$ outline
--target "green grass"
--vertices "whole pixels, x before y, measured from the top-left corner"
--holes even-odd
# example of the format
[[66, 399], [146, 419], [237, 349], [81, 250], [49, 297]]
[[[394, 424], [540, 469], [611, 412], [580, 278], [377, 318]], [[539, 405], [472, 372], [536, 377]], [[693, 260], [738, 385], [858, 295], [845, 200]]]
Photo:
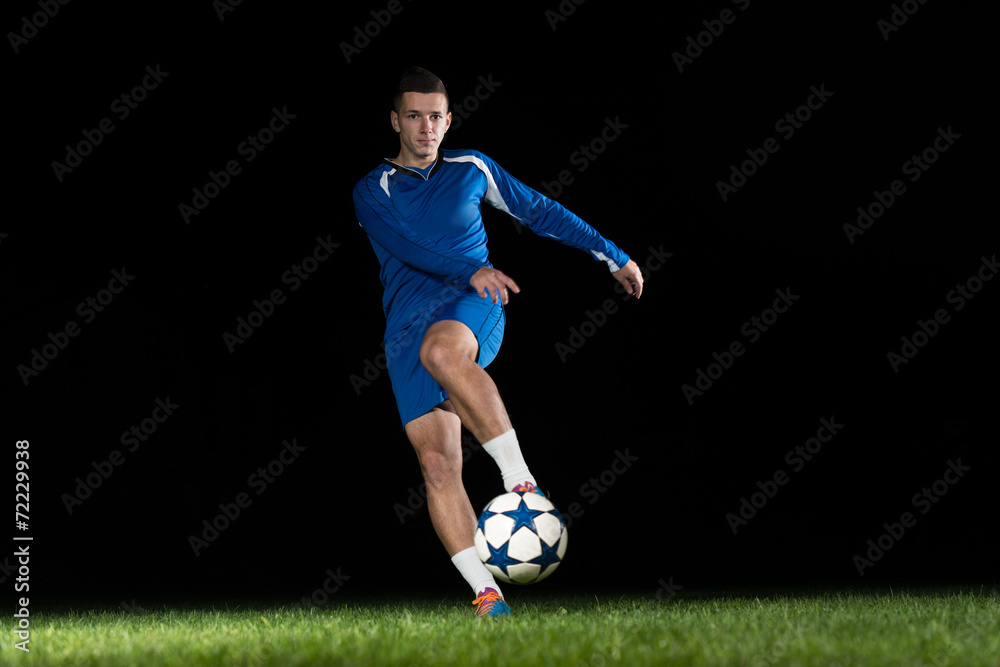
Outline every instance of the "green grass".
[[30, 654], [14, 649], [14, 634], [8, 633], [0, 653], [1, 665], [165, 665], [181, 667], [208, 665], [491, 665], [530, 666], [685, 665], [1000, 665], [1000, 598], [995, 591], [914, 590], [877, 591], [776, 595], [710, 595], [685, 592], [660, 602], [650, 596], [578, 597], [531, 595], [527, 602], [513, 602], [515, 615], [504, 621], [475, 619], [468, 601], [338, 602], [310, 610], [262, 606], [207, 608], [166, 607], [156, 610], [39, 612], [32, 615]]

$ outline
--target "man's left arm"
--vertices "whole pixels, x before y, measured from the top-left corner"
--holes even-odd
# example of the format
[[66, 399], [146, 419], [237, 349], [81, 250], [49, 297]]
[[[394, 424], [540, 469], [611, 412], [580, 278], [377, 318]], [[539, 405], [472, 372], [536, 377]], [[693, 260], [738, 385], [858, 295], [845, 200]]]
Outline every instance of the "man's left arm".
[[595, 259], [606, 263], [614, 278], [625, 287], [626, 292], [638, 298], [641, 294], [643, 283], [641, 271], [635, 262], [615, 244], [601, 235], [595, 228], [557, 202], [546, 197], [513, 177], [489, 157], [479, 154], [490, 174], [488, 188], [485, 199], [491, 206], [509, 214], [533, 232], [587, 252]]

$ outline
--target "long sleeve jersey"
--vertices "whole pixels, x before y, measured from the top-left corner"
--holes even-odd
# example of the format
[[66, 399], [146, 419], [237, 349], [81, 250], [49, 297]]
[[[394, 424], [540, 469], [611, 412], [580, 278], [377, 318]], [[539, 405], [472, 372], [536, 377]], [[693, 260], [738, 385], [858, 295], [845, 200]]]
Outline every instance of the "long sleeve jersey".
[[368, 235], [381, 266], [380, 278], [384, 287], [383, 304], [387, 337], [412, 323], [430, 303], [441, 298], [443, 291], [472, 290], [468, 280], [482, 267], [491, 267], [487, 247], [487, 237], [480, 210], [482, 201], [512, 216], [533, 232], [587, 252], [595, 259], [606, 262], [611, 272], [621, 269], [629, 260], [629, 256], [568, 209], [518, 181], [487, 156], [474, 150], [441, 150], [435, 162], [425, 169], [403, 167], [387, 159], [356, 184], [353, 195], [358, 222]]

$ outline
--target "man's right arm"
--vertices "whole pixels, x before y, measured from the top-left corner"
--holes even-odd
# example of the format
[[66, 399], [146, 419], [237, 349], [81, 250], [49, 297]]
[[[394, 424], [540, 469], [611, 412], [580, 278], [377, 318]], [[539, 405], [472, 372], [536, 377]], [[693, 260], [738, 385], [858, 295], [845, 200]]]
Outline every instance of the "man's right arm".
[[484, 264], [471, 258], [466, 257], [446, 247], [435, 246], [414, 232], [381, 187], [369, 178], [358, 182], [354, 190], [355, 209], [359, 222], [368, 235], [400, 261], [421, 271], [446, 278], [461, 284], [468, 284], [471, 278]]

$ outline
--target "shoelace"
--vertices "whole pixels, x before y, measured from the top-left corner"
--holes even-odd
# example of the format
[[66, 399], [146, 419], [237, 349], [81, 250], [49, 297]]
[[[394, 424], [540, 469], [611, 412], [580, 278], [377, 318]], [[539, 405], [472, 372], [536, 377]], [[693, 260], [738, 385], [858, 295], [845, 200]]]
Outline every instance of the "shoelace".
[[476, 614], [477, 616], [486, 614], [490, 612], [497, 601], [501, 601], [502, 597], [494, 591], [489, 591], [486, 594], [476, 598], [472, 604], [477, 605]]

